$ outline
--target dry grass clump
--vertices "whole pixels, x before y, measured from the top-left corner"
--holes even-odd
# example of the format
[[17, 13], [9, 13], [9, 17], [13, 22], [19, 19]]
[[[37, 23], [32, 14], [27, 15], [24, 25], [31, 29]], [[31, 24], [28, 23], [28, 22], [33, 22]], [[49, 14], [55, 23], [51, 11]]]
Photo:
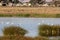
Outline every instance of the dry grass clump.
[[30, 37], [18, 36], [2, 36], [4, 37], [0, 37], [0, 40], [32, 40], [34, 39]]
[[48, 38], [47, 37], [39, 36], [37, 37], [35, 37], [34, 40], [48, 40]]
[[4, 37], [0, 37], [0, 40], [47, 40], [47, 38], [45, 37], [36, 37], [34, 38], [30, 37], [18, 36], [2, 36]]

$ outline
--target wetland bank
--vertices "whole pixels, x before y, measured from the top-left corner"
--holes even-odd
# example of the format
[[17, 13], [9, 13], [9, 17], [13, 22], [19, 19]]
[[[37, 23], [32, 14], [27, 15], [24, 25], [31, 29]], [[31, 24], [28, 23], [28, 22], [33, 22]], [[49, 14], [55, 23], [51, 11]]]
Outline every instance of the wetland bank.
[[42, 17], [43, 18], [60, 18], [60, 7], [0, 7], [0, 17], [32, 17], [36, 18], [34, 17], [38, 18], [36, 17], [40, 18]]

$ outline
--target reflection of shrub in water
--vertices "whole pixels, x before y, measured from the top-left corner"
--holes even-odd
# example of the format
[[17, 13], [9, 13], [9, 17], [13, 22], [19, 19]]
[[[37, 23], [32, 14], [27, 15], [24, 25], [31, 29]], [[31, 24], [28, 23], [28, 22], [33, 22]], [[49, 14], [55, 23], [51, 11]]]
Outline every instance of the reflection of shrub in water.
[[30, 17], [32, 15], [28, 14], [24, 14], [20, 13], [22, 14], [15, 14], [15, 16], [20, 17]]
[[60, 14], [56, 14], [56, 17], [59, 18], [60, 18]]
[[0, 14], [0, 17], [12, 17], [14, 15], [8, 14]]
[[26, 14], [23, 16], [28, 17], [30, 16], [30, 14]]

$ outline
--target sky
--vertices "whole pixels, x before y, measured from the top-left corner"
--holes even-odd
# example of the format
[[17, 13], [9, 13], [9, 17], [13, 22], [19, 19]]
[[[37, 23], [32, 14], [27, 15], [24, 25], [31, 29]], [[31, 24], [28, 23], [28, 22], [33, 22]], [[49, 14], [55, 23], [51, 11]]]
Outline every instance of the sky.
[[[20, 0], [18, 1], [25, 2], [29, 2], [31, 0]], [[51, 0], [45, 0], [48, 2], [53, 1]]]
[[53, 1], [51, 0], [45, 0], [48, 2]]
[[14, 25], [19, 26], [23, 28], [29, 32], [24, 36], [28, 36], [33, 37], [38, 36], [38, 26], [42, 24], [54, 25], [53, 24], [55, 25], [60, 24], [59, 20], [60, 22], [60, 18], [0, 18], [0, 35], [2, 36], [3, 35], [2, 30], [3, 28], [10, 25]]
[[29, 2], [31, 0], [18, 0], [21, 2]]

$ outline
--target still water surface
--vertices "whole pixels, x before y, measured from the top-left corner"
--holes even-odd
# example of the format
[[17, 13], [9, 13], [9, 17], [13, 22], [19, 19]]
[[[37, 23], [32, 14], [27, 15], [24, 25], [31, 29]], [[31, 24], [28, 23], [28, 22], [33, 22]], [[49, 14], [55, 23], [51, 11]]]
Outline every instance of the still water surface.
[[33, 37], [38, 35], [38, 25], [45, 24], [52, 25], [56, 25], [60, 24], [60, 18], [19, 18], [15, 17], [17, 18], [13, 17], [0, 17], [0, 35], [3, 35], [2, 30], [5, 26], [14, 25], [19, 26], [29, 31], [28, 32], [26, 35], [27, 36], [32, 36]]

